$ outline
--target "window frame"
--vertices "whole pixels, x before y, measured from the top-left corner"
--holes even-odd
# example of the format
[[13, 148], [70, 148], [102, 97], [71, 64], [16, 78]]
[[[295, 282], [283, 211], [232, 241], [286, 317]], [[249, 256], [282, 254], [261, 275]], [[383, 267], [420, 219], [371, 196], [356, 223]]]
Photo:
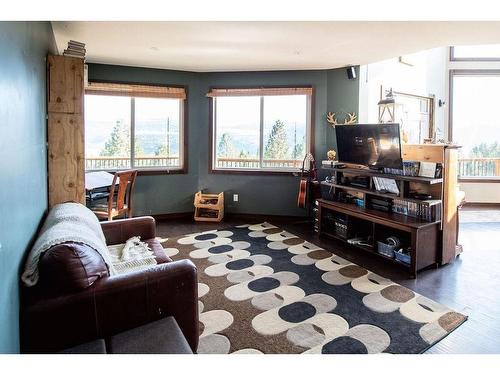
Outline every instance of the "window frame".
[[[180, 111], [179, 116], [180, 138], [179, 142], [180, 150], [179, 154], [182, 162], [181, 167], [177, 168], [167, 167], [137, 167], [131, 166], [131, 169], [136, 169], [139, 175], [163, 175], [184, 174], [188, 174], [188, 87], [184, 85], [156, 84], [137, 82], [131, 82], [100, 80], [92, 80], [92, 82], [115, 84], [148, 86], [180, 88], [184, 90], [186, 95], [186, 99], [180, 99]], [[111, 91], [107, 96], [125, 96], [131, 98], [131, 117], [130, 121], [131, 131], [131, 156], [130, 154], [131, 164], [135, 154], [135, 100], [136, 96], [118, 95], [114, 95]], [[89, 172], [102, 171], [113, 173], [123, 169], [85, 169], [85, 173]], [[85, 89], [84, 95], [93, 95], [97, 96], [106, 94], [87, 93]], [[146, 96], [141, 96], [141, 98], [149, 98]], [[153, 99], [159, 97], [151, 96]]]
[[[500, 76], [500, 69], [449, 69], [449, 95], [448, 118], [448, 140], [453, 141], [453, 80], [455, 76], [486, 76], [490, 75], [495, 76]], [[458, 182], [467, 183], [500, 183], [500, 176], [495, 176], [487, 177], [481, 176], [477, 177], [471, 176], [466, 176], [462, 177], [458, 174]]]
[[[429, 110], [428, 114], [429, 122], [428, 129], [427, 127], [428, 133], [428, 137], [424, 138], [432, 138], [432, 137], [436, 128], [435, 125], [435, 94], [422, 95], [399, 91], [393, 90], [393, 93], [396, 99], [397, 104], [397, 95], [413, 99], [419, 99], [428, 101]], [[391, 90], [385, 88], [381, 85], [380, 97], [381, 101]]]
[[[284, 169], [244, 168], [217, 168], [215, 165], [215, 156], [216, 158], [215, 145], [216, 139], [215, 134], [216, 130], [215, 117], [215, 105], [214, 97], [208, 97], [209, 111], [209, 159], [208, 172], [211, 174], [224, 174], [247, 175], [289, 175], [296, 176], [300, 173], [300, 169], [296, 169], [290, 168]], [[311, 153], [315, 158], [315, 88], [311, 85], [288, 85], [282, 86], [275, 85], [271, 86], [246, 86], [224, 87], [209, 87], [209, 91], [214, 90], [274, 89], [293, 88], [301, 88], [312, 89], [312, 93], [307, 96], [307, 112], [306, 137], [309, 135], [308, 143], [306, 139], [306, 154]], [[260, 134], [261, 132], [260, 146], [262, 149], [263, 113], [262, 103], [264, 96], [261, 96], [260, 113]]]
[[450, 46], [449, 55], [449, 61], [454, 62], [500, 62], [500, 57], [456, 57], [455, 54], [455, 46]]

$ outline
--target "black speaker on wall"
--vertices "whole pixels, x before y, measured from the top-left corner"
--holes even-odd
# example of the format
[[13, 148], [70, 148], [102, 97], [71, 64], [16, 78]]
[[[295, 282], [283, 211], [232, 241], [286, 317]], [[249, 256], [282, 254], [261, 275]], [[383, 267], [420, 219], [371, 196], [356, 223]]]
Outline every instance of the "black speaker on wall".
[[353, 80], [356, 79], [356, 72], [355, 67], [351, 66], [346, 68], [347, 76], [349, 80]]

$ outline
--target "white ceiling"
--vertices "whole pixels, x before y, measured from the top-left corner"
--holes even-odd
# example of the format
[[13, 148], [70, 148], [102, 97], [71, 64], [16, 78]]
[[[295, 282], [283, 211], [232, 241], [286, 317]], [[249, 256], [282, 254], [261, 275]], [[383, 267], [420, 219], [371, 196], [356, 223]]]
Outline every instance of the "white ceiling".
[[370, 63], [431, 48], [451, 45], [500, 43], [500, 22], [339, 22], [117, 22], [113, 21], [87, 22], [57, 22], [51, 22], [60, 54], [70, 39], [86, 43], [88, 62], [205, 72], [216, 71], [283, 70], [323, 69]]

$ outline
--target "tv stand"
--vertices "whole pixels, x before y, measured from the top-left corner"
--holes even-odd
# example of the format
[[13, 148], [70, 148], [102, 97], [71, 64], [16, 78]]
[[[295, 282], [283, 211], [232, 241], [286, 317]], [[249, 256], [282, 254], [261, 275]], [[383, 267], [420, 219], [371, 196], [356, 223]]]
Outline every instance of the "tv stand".
[[[403, 160], [442, 163], [442, 177], [437, 178], [388, 174], [365, 168], [354, 168], [350, 165], [342, 169], [322, 166], [322, 170], [329, 172], [331, 179], [321, 182], [323, 198], [316, 201], [316, 213], [315, 230], [319, 235], [331, 238], [344, 243], [354, 251], [385, 259], [388, 264], [403, 267], [413, 279], [418, 271], [428, 267], [442, 265], [452, 262], [461, 251], [462, 247], [457, 243], [458, 235], [458, 209], [463, 199], [458, 192], [457, 174], [458, 154], [458, 146], [448, 145], [402, 145]], [[378, 253], [378, 241], [383, 241], [391, 236], [395, 236], [401, 239], [402, 248], [409, 249], [409, 256], [406, 264]], [[399, 190], [399, 194], [381, 191], [376, 189], [373, 177], [382, 177], [395, 180]], [[370, 178], [369, 186], [355, 186], [344, 183], [360, 176]], [[370, 238], [369, 246], [350, 243], [347, 241], [354, 238]], [[416, 192], [422, 195], [430, 195], [433, 199], [425, 200], [415, 198], [410, 192]], [[345, 232], [338, 233], [336, 225], [337, 221], [342, 221]], [[403, 202], [407, 210], [397, 211]]]
[[[391, 264], [396, 265], [407, 270], [411, 278], [416, 278], [417, 271], [432, 266], [437, 266], [437, 254], [439, 235], [439, 222], [425, 222], [411, 217], [390, 212], [383, 212], [359, 207], [353, 204], [317, 199], [319, 235], [328, 237], [342, 242], [353, 248], [362, 250], [374, 256], [383, 258]], [[330, 225], [324, 222], [328, 213], [339, 213], [345, 215], [349, 224], [355, 227], [365, 226], [364, 236], [373, 238], [370, 246], [350, 244], [346, 241], [350, 238], [337, 235]], [[380, 254], [377, 250], [377, 241], [384, 241], [385, 237], [395, 234], [401, 238], [402, 243], [412, 248], [410, 264], [406, 264]], [[360, 234], [355, 232], [357, 228], [352, 228], [352, 237]]]

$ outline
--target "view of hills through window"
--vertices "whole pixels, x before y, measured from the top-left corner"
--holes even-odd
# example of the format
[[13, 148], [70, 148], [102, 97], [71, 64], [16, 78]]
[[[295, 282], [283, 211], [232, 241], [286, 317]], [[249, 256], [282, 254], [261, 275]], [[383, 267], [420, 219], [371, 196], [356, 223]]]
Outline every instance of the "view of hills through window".
[[[119, 96], [85, 95], [85, 149], [86, 169], [115, 169], [135, 167], [181, 167], [180, 152], [180, 100], [176, 99], [150, 98], [134, 98]], [[134, 122], [131, 121], [133, 107], [135, 112]], [[131, 151], [132, 144], [134, 144], [134, 156]], [[131, 134], [135, 134], [133, 140]]]
[[[307, 95], [281, 95], [273, 96], [218, 97], [215, 101], [215, 143], [216, 167], [225, 168], [299, 168], [306, 152], [307, 136]], [[262, 165], [259, 161], [262, 153]]]

